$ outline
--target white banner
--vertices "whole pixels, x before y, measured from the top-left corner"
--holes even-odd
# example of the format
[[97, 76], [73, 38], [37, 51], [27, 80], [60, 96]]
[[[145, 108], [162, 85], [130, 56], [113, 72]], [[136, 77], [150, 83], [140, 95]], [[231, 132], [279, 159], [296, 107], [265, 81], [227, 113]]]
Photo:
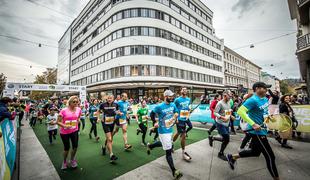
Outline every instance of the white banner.
[[35, 91], [68, 91], [79, 92], [80, 94], [80, 98], [83, 105], [86, 100], [86, 86], [80, 86], [64, 85], [44, 84], [39, 84], [19, 83], [13, 83], [7, 82], [6, 85], [3, 95], [4, 97], [8, 97], [13, 98], [15, 90], [20, 91], [18, 90]]

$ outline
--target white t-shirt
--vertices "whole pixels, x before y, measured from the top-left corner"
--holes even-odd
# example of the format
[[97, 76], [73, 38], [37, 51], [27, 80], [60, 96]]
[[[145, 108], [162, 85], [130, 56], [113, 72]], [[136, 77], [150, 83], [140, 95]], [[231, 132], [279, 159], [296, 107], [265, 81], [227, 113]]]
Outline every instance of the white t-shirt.
[[[47, 129], [48, 131], [53, 130], [58, 128], [57, 121], [58, 114], [55, 113], [53, 116], [49, 115], [47, 117], [47, 121], [48, 125], [47, 123]], [[54, 124], [50, 124], [50, 122], [56, 123]]]

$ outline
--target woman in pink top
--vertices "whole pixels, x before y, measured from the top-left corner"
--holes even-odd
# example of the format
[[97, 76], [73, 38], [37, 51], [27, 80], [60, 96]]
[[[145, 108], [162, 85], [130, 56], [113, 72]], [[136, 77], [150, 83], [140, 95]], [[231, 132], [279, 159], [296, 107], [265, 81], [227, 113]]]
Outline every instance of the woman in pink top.
[[68, 101], [67, 103], [68, 103], [67, 107], [61, 110], [58, 116], [58, 124], [60, 127], [60, 135], [64, 145], [64, 151], [63, 153], [64, 159], [61, 170], [62, 169], [67, 169], [67, 158], [70, 148], [70, 140], [72, 145], [71, 156], [71, 166], [72, 168], [76, 168], [78, 166], [77, 161], [75, 158], [75, 155], [77, 151], [78, 143], [78, 125], [80, 118], [81, 114], [81, 110], [78, 106], [79, 102], [79, 98], [76, 96], [71, 96]]

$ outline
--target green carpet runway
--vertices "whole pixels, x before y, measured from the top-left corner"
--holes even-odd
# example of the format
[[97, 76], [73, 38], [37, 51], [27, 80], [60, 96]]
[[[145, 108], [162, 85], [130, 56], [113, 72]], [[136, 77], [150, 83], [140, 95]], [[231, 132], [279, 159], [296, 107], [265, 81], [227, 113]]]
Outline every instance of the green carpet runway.
[[[136, 134], [137, 124], [135, 121], [131, 121], [131, 125], [128, 126], [128, 141], [133, 147], [131, 151], [129, 152], [124, 151], [124, 147], [121, 128], [114, 138], [113, 153], [119, 158], [116, 164], [110, 164], [109, 159], [108, 150], [107, 155], [103, 156], [101, 153], [101, 144], [104, 142], [105, 138], [101, 123], [97, 123], [97, 130], [101, 140], [97, 143], [94, 138], [90, 140], [88, 135], [91, 127], [89, 120], [86, 120], [86, 126], [79, 136], [79, 145], [77, 153], [77, 158], [79, 167], [76, 169], [70, 169], [63, 171], [60, 169], [63, 158], [62, 154], [63, 150], [63, 145], [59, 135], [59, 129], [56, 141], [55, 140], [51, 146], [49, 143], [47, 130], [45, 124], [37, 124], [34, 130], [35, 133], [48, 155], [62, 180], [68, 180], [75, 179], [73, 180], [112, 179], [147, 163], [156, 159], [166, 153], [160, 148], [153, 149], [150, 156], [146, 154], [146, 147], [141, 146], [141, 132], [138, 137]], [[187, 144], [190, 144], [199, 141], [208, 137], [207, 132], [203, 130], [193, 129], [189, 132], [189, 136], [187, 139]], [[154, 133], [151, 138], [147, 132], [146, 141], [152, 142]], [[175, 149], [180, 149], [180, 141], [178, 140], [175, 144]]]

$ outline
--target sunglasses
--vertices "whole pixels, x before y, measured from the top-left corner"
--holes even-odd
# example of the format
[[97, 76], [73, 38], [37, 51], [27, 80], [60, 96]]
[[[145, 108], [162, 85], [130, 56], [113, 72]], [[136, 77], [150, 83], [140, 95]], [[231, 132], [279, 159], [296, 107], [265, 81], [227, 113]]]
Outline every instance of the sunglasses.
[[78, 103], [78, 101], [72, 101], [72, 103]]

